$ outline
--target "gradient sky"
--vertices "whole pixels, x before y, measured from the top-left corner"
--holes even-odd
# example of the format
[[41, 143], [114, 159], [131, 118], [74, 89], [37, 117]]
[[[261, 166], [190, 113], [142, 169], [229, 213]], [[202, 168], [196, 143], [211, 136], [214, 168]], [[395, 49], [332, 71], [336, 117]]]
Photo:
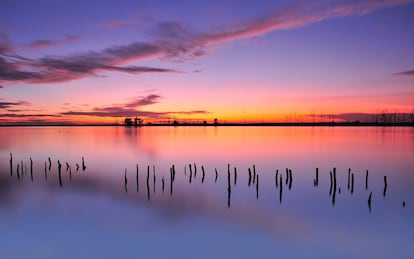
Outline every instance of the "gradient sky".
[[414, 111], [414, 2], [409, 0], [345, 1], [156, 1], [86, 1], [40, 0], [34, 1], [2, 0], [0, 4], [0, 123], [23, 122], [109, 122], [122, 121], [125, 116], [139, 116], [150, 122], [171, 119], [187, 120], [254, 121], [312, 121], [312, 115], [322, 115], [340, 119], [368, 118], [372, 114], [385, 111], [402, 113]]

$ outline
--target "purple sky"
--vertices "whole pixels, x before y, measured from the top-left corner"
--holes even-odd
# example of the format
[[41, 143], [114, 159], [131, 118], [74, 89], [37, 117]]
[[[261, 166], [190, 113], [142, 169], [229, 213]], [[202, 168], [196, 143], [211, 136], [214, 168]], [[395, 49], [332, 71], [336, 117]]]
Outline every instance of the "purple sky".
[[0, 123], [54, 121], [77, 122], [110, 122], [126, 116], [141, 116], [148, 120], [164, 120], [169, 118], [244, 121], [308, 120], [316, 114], [333, 115], [346, 120], [371, 114], [385, 111], [402, 113], [414, 110], [414, 34], [412, 30], [414, 23], [414, 1], [260, 1], [131, 1], [61, 1], [57, 0], [17, 1], [5, 0], [0, 5]]

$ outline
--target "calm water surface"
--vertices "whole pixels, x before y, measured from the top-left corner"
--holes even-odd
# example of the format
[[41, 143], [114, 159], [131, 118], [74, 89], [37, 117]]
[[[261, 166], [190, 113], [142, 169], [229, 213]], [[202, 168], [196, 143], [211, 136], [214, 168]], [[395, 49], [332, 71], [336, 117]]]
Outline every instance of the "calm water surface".
[[[413, 258], [414, 251], [414, 128], [378, 127], [147, 127], [140, 128], [107, 127], [16, 127], [0, 129], [0, 258], [259, 258], [292, 257], [317, 258]], [[253, 164], [259, 177], [259, 184], [253, 183], [249, 186], [249, 167], [253, 175]], [[336, 168], [336, 190], [331, 188], [330, 171]], [[354, 176], [354, 189], [348, 187], [348, 168]], [[286, 167], [292, 171], [291, 189], [286, 182]], [[176, 172], [172, 190], [170, 172], [172, 164]], [[319, 184], [314, 187], [315, 169], [319, 168]], [[57, 160], [62, 164], [60, 186]], [[228, 163], [230, 167], [230, 194], [228, 190]], [[86, 169], [82, 171], [82, 157], [84, 157]], [[367, 190], [364, 182], [369, 170]], [[30, 157], [34, 163], [31, 176]], [[371, 193], [371, 209], [367, 204]], [[384, 176], [388, 178], [385, 192]], [[276, 169], [278, 173], [277, 187], [275, 179]], [[10, 171], [10, 152], [13, 158]], [[52, 159], [49, 171], [48, 156]], [[70, 164], [70, 170], [66, 170], [66, 163]], [[19, 163], [19, 179], [16, 171]], [[238, 172], [235, 180], [234, 167]], [[201, 165], [205, 171], [204, 180]]]

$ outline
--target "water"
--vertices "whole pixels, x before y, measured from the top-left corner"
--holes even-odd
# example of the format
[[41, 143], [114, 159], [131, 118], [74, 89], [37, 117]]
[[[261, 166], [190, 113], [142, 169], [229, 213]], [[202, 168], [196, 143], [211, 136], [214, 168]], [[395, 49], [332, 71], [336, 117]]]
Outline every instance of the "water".
[[[0, 127], [0, 230], [1, 258], [135, 258], [139, 257], [150, 258], [259, 258], [292, 257], [319, 258], [412, 258], [414, 254], [412, 243], [414, 239], [414, 129], [409, 127], [163, 127], [125, 128], [121, 127]], [[337, 184], [334, 201], [332, 189], [330, 194], [330, 171], [336, 168]], [[249, 167], [253, 175], [253, 164], [259, 177], [258, 189], [253, 182], [249, 187]], [[348, 189], [348, 168], [354, 175], [354, 191]], [[292, 171], [291, 190], [286, 183], [286, 167]], [[276, 169], [282, 178], [282, 194], [275, 181]], [[176, 172], [171, 192], [170, 168], [173, 164]], [[319, 168], [319, 184], [314, 187], [315, 169]], [[58, 159], [62, 165], [60, 187], [58, 172]], [[230, 167], [230, 196], [228, 190], [228, 163]], [[33, 182], [30, 171], [30, 157], [33, 162]], [[367, 191], [365, 187], [366, 169], [369, 173]], [[234, 166], [237, 171], [237, 181], [234, 185]], [[14, 158], [10, 173], [10, 152]], [[84, 156], [86, 169], [82, 171], [82, 158]], [[367, 199], [372, 191], [371, 209]], [[388, 177], [384, 196], [384, 176]], [[136, 177], [137, 163], [139, 172], [137, 189]], [[201, 166], [206, 170], [203, 183]], [[66, 168], [66, 161], [70, 166], [70, 175]], [[21, 168], [17, 179], [17, 163]], [[49, 171], [48, 156], [52, 163]], [[190, 163], [192, 168], [190, 184]], [[127, 186], [124, 179], [126, 171]]]

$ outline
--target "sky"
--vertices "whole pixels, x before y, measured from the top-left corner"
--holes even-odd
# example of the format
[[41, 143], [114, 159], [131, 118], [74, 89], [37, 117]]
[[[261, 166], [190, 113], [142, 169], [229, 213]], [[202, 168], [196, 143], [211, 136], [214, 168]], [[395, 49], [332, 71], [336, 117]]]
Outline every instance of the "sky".
[[175, 120], [187, 122], [213, 121], [216, 117], [219, 122], [252, 122], [336, 120], [370, 120], [374, 114], [389, 113], [414, 113], [414, 2], [410, 0], [310, 1], [157, 1], [126, 1], [2, 0], [0, 4], [0, 124], [21, 123], [108, 123], [123, 122], [124, 118], [138, 116], [146, 122], [169, 122]]

